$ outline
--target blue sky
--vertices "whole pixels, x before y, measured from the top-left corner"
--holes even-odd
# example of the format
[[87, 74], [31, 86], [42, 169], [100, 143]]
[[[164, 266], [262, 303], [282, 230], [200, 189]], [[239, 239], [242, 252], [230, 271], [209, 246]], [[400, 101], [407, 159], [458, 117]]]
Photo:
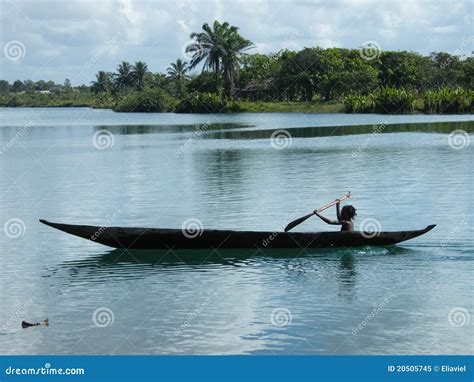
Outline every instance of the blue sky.
[[240, 27], [241, 34], [255, 43], [256, 47], [253, 52], [267, 53], [285, 48], [296, 49], [315, 46], [356, 48], [367, 41], [376, 41], [383, 50], [409, 50], [427, 54], [433, 51], [444, 51], [462, 55], [470, 54], [474, 49], [474, 1], [372, 0], [300, 1], [264, 0], [260, 1], [222, 0], [134, 1], [130, 0], [110, 1], [40, 1], [2, 0], [0, 18], [2, 32], [0, 37], [3, 53], [0, 60], [1, 78], [11, 81], [16, 79], [51, 80], [62, 83], [68, 77], [74, 85], [90, 82], [98, 70], [113, 71], [120, 61], [146, 61], [151, 71], [164, 71], [169, 64], [178, 58], [187, 59], [184, 51], [192, 31], [199, 31], [203, 23], [219, 19]]

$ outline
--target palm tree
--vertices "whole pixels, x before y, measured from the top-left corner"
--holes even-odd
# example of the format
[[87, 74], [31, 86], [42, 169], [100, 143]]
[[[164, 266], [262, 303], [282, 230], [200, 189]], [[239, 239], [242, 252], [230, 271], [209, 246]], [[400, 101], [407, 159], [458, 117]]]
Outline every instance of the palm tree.
[[187, 73], [189, 69], [188, 63], [185, 61], [180, 60], [182, 59], [177, 59], [176, 63], [171, 63], [167, 70], [168, 77], [169, 77], [174, 80], [181, 82], [184, 80], [189, 79], [189, 75], [185, 73]]
[[97, 93], [107, 92], [109, 88], [111, 83], [110, 79], [110, 75], [104, 71], [99, 71], [96, 75], [96, 79], [95, 81], [91, 81], [91, 88], [94, 93], [99, 94]]
[[225, 94], [232, 99], [234, 95], [234, 86], [236, 77], [236, 73], [242, 61], [242, 57], [245, 51], [253, 47], [254, 44], [251, 41], [244, 39], [238, 32], [236, 27], [234, 31], [230, 28], [224, 43], [224, 55], [222, 59], [224, 74]]
[[221, 24], [216, 20], [214, 23], [212, 28], [206, 23], [201, 27], [205, 32], [197, 33], [195, 32], [191, 33], [190, 38], [195, 40], [195, 42], [186, 48], [186, 52], [192, 54], [192, 58], [190, 64], [191, 69], [195, 68], [200, 63], [204, 61], [203, 70], [210, 69], [214, 72], [216, 84], [217, 86], [221, 65], [221, 59], [223, 55], [223, 30], [228, 27], [228, 23]]
[[167, 76], [171, 79], [176, 83], [177, 87], [177, 97], [182, 98], [185, 92], [184, 81], [190, 78], [187, 72], [190, 69], [186, 61], [182, 61], [181, 59], [177, 59], [176, 63], [171, 63], [167, 70]]
[[134, 84], [137, 90], [143, 90], [144, 86], [144, 80], [145, 76], [148, 72], [148, 68], [146, 63], [140, 61], [136, 61], [132, 69], [132, 73], [134, 82]]
[[114, 74], [116, 84], [120, 88], [126, 92], [128, 92], [129, 88], [133, 86], [134, 82], [134, 78], [132, 70], [132, 66], [127, 62], [123, 61], [122, 63], [118, 65], [117, 69], [117, 73]]
[[230, 26], [228, 22], [220, 23], [216, 20], [213, 24], [212, 29], [206, 22], [202, 27], [204, 32], [196, 33], [194, 32], [189, 36], [196, 41], [185, 50], [193, 55], [190, 64], [190, 68], [196, 67], [199, 63], [203, 62], [203, 70], [210, 69], [215, 73], [216, 88], [217, 87], [219, 75], [223, 67], [225, 87], [227, 95], [232, 96], [237, 66], [240, 61], [240, 57], [244, 51], [252, 47], [253, 43], [243, 38], [238, 32], [238, 28], [234, 26]]

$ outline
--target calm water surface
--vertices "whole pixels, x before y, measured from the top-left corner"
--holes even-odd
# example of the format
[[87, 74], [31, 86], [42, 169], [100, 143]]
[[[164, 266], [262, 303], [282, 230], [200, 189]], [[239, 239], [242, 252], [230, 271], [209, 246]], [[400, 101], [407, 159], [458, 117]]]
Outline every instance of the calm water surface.
[[[0, 109], [0, 215], [3, 228], [0, 237], [0, 353], [16, 354], [393, 354], [474, 353], [473, 249], [473, 143], [458, 150], [449, 145], [449, 132], [461, 128], [469, 134], [455, 138], [473, 141], [474, 120], [473, 116], [403, 116], [275, 113], [226, 115], [118, 114], [107, 110], [75, 109]], [[393, 248], [366, 248], [350, 250], [207, 251], [143, 252], [113, 250], [54, 230], [38, 223], [38, 218], [71, 223], [180, 228], [186, 219], [198, 219], [205, 228], [281, 230], [288, 222], [337, 197], [350, 189], [359, 215], [355, 223], [374, 222], [383, 230], [417, 229], [436, 222], [437, 228], [426, 235]], [[37, 321], [49, 317], [51, 326], [21, 330], [21, 320]], [[297, 229], [302, 230], [332, 230], [314, 217]], [[287, 129], [292, 139], [270, 140], [275, 129]]]

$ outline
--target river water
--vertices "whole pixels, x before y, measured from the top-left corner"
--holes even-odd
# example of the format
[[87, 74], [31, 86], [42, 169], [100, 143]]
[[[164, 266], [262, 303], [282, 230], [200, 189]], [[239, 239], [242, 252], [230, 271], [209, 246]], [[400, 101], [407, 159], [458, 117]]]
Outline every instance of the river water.
[[[0, 216], [3, 229], [0, 235], [0, 353], [9, 354], [470, 354], [474, 353], [473, 244], [473, 116], [404, 116], [278, 113], [224, 115], [124, 114], [85, 108], [47, 109], [0, 109]], [[394, 247], [345, 250], [236, 250], [147, 252], [114, 250], [52, 229], [39, 223], [38, 219], [77, 224], [180, 228], [186, 223], [206, 228], [279, 231], [289, 222], [351, 190], [351, 203], [359, 210], [355, 227], [370, 227], [388, 231], [418, 229], [434, 223], [438, 226], [426, 235]], [[314, 217], [294, 230], [309, 231], [334, 230]], [[49, 317], [50, 326], [21, 329], [21, 320], [35, 322]]]

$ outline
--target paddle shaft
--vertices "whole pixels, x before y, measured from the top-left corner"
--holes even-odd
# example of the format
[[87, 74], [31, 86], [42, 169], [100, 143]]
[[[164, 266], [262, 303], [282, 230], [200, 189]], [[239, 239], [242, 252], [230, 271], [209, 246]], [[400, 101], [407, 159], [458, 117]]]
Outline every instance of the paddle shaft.
[[[291, 222], [285, 227], [284, 231], [287, 232], [303, 222], [314, 215], [315, 214], [314, 210], [313, 212]], [[320, 212], [329, 208], [338, 203], [336, 200], [325, 205], [317, 210], [317, 212]], [[339, 200], [340, 201], [350, 198], [350, 192], [347, 194], [342, 196]]]
[[[329, 203], [322, 207], [317, 210], [317, 212], [321, 212], [329, 208], [338, 203], [338, 201], [334, 201], [330, 203]], [[338, 200], [341, 201], [342, 201], [346, 199], [350, 198], [350, 193], [345, 195], [344, 195]], [[314, 215], [314, 212], [313, 213]]]

